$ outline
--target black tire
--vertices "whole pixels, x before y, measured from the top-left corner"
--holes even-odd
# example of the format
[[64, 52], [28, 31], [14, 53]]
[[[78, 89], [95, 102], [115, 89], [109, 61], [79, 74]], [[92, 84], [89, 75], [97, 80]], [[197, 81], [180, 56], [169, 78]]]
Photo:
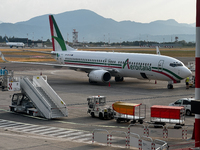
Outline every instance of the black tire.
[[131, 124], [135, 124], [136, 122], [136, 120], [131, 121]]
[[99, 117], [102, 121], [104, 118], [102, 113], [99, 113]]
[[172, 84], [168, 84], [167, 87], [169, 89], [173, 89], [173, 85]]
[[94, 112], [91, 112], [91, 117], [94, 118], [95, 116], [94, 117]]
[[124, 80], [124, 78], [122, 77], [115, 77], [115, 81], [118, 82], [120, 82]]
[[191, 116], [191, 111], [190, 110], [186, 110], [186, 114], [187, 116]]
[[119, 118], [116, 120], [118, 124], [119, 122], [120, 124], [121, 120]]
[[137, 121], [141, 124], [143, 124], [143, 120], [139, 120]]

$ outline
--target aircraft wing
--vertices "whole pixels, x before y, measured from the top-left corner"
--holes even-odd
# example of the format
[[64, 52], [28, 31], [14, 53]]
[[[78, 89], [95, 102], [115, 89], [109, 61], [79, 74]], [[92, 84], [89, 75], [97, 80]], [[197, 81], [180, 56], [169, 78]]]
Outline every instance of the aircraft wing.
[[56, 55], [56, 53], [47, 52], [41, 51], [36, 51], [23, 49], [19, 49], [26, 52], [30, 52], [41, 53], [47, 54]]
[[[62, 64], [47, 63], [31, 62], [26, 62], [10, 61], [6, 60], [4, 56], [0, 50], [0, 57], [1, 57], [3, 61], [12, 63], [27, 64], [38, 65], [42, 65], [51, 66], [55, 68], [60, 68], [65, 67], [69, 69], [71, 69], [77, 71], [83, 71], [87, 73], [91, 72], [93, 70], [102, 70], [102, 68], [91, 66], [74, 65]], [[104, 69], [111, 73], [112, 77], [113, 76], [121, 75], [120, 74], [118, 69], [108, 68], [106, 69]], [[56, 53], [47, 53], [49, 54], [53, 54], [53, 55]]]
[[0, 55], [3, 61], [8, 62], [5, 58], [1, 51], [0, 50]]
[[[73, 70], [79, 71], [83, 71], [87, 73], [91, 72], [93, 70], [101, 70], [102, 68], [92, 66], [88, 66], [74, 65], [61, 64], [47, 63], [31, 62], [24, 62], [14, 61], [10, 61], [6, 60], [4, 56], [0, 50], [0, 57], [1, 57], [3, 61], [12, 63], [27, 64], [38, 65], [42, 65], [51, 66], [55, 68], [59, 68], [66, 67]], [[120, 72], [116, 69], [111, 69], [107, 68], [109, 69], [104, 69], [106, 70], [112, 74], [112, 75], [117, 74]], [[49, 54], [53, 54], [55, 53], [51, 53]]]

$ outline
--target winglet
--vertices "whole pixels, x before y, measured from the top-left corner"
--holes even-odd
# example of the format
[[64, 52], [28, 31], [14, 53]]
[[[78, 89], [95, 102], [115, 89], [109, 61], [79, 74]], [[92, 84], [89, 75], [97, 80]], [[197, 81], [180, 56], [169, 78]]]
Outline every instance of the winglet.
[[161, 55], [160, 51], [157, 45], [156, 47], [156, 51], [157, 55]]
[[0, 57], [1, 57], [3, 61], [8, 62], [5, 58], [1, 51], [0, 52]]

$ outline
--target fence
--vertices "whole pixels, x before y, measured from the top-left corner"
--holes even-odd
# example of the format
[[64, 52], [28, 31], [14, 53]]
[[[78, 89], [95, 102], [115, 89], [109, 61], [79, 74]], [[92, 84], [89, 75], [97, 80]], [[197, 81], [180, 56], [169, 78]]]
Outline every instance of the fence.
[[104, 144], [108, 146], [126, 148], [150, 149], [155, 150], [159, 150], [168, 149], [168, 145], [165, 141], [158, 139], [153, 140], [151, 137], [157, 137], [162, 138], [166, 140], [168, 140], [168, 138], [178, 138], [183, 140], [187, 140], [191, 134], [188, 134], [188, 128], [191, 126], [175, 126], [169, 125], [165, 126], [156, 124], [151, 124], [147, 126], [140, 124], [129, 124], [127, 133], [122, 131], [114, 131], [108, 132], [107, 130], [101, 129], [97, 129], [93, 130], [93, 139], [92, 143], [97, 143]]

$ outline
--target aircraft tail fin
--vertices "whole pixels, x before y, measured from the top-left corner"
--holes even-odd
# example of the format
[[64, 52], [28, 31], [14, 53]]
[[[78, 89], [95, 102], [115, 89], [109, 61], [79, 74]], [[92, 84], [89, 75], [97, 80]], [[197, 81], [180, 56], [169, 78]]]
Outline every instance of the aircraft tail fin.
[[53, 15], [49, 15], [50, 28], [52, 40], [53, 51], [70, 51], [77, 50], [71, 47], [66, 44], [62, 35], [55, 20]]
[[161, 55], [160, 51], [158, 46], [156, 46], [156, 51], [157, 55]]
[[6, 36], [6, 43], [8, 43], [9, 42]]

